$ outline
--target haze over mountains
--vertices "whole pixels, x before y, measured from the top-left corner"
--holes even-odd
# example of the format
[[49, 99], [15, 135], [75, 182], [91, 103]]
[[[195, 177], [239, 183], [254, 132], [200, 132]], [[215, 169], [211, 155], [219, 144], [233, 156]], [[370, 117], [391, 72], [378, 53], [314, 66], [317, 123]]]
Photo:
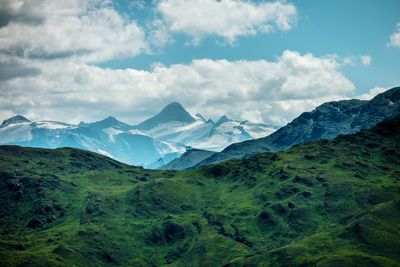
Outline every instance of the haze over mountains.
[[231, 120], [224, 116], [215, 123], [211, 120], [206, 120], [199, 114], [193, 116], [186, 111], [181, 104], [175, 102], [168, 105], [157, 114], [145, 121], [135, 126], [118, 121], [115, 117], [109, 117], [103, 120], [91, 123], [82, 122], [77, 125], [54, 121], [41, 121], [33, 122], [22, 116], [16, 116], [4, 121], [0, 128], [0, 144], [14, 144], [24, 146], [47, 148], [72, 147], [84, 149], [99, 153], [125, 163], [153, 168], [161, 167], [158, 161], [162, 157], [165, 164], [182, 154], [187, 146], [214, 151], [220, 151], [228, 145], [234, 143], [268, 135], [277, 129], [277, 127], [263, 124], [257, 124], [246, 121], [237, 121]]

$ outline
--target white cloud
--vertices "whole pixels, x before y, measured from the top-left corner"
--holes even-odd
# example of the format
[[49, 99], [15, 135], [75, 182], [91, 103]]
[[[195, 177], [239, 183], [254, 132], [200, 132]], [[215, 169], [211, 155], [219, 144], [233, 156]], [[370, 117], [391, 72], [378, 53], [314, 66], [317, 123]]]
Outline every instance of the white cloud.
[[251, 3], [251, 1], [237, 0], [193, 0], [189, 1], [181, 0], [160, 0], [156, 8], [160, 15], [164, 29], [158, 28], [157, 35], [165, 35], [172, 33], [182, 33], [191, 36], [193, 44], [198, 44], [202, 38], [212, 34], [221, 37], [232, 45], [239, 36], [245, 36], [254, 35], [259, 32], [266, 33], [276, 30], [287, 31], [293, 27], [296, 21], [297, 15], [296, 7], [292, 4], [281, 1], [277, 2]]
[[60, 58], [66, 58], [88, 62], [99, 62], [117, 58], [134, 56], [147, 50], [144, 33], [136, 22], [123, 17], [106, 1], [94, 0], [73, 0], [69, 1], [39, 0], [27, 1], [7, 0], [2, 8], [2, 12], [8, 15], [9, 20], [4, 22], [0, 30], [0, 52], [17, 55], [21, 57], [49, 59]]
[[337, 61], [340, 65], [345, 66], [354, 66], [359, 65], [361, 64], [365, 66], [369, 66], [372, 62], [372, 57], [369, 55], [349, 56], [341, 57], [335, 54], [330, 56]]
[[164, 105], [177, 100], [194, 112], [200, 112], [206, 117], [216, 118], [224, 114], [234, 118], [248, 119], [282, 124], [292, 119], [305, 110], [309, 110], [326, 101], [343, 98], [353, 93], [354, 85], [340, 71], [340, 65], [334, 59], [327, 57], [316, 57], [311, 54], [303, 55], [297, 52], [286, 51], [274, 61], [259, 60], [255, 61], [236, 61], [201, 59], [193, 61], [189, 64], [178, 64], [169, 66], [155, 65], [151, 71], [143, 71], [132, 69], [117, 70], [105, 69], [76, 62], [66, 62], [62, 60], [54, 60], [50, 62], [32, 61], [32, 66], [41, 70], [40, 75], [10, 79], [3, 83], [3, 89], [0, 93], [0, 114], [20, 113], [35, 119], [54, 119], [72, 122], [97, 120], [112, 115], [130, 123], [138, 122], [155, 113]]
[[356, 96], [355, 98], [363, 100], [369, 100], [373, 98], [377, 95], [384, 92], [390, 88], [381, 87], [377, 86], [371, 89], [366, 93]]
[[128, 8], [135, 9], [144, 9], [146, 6], [146, 1], [144, 0], [133, 0], [135, 1], [131, 1], [128, 5]]
[[388, 45], [391, 46], [396, 47], [400, 47], [400, 23], [397, 23], [396, 27], [396, 31], [392, 34], [391, 33], [390, 39]]
[[360, 58], [361, 63], [366, 66], [369, 66], [371, 64], [372, 60], [372, 59], [370, 55], [361, 55]]

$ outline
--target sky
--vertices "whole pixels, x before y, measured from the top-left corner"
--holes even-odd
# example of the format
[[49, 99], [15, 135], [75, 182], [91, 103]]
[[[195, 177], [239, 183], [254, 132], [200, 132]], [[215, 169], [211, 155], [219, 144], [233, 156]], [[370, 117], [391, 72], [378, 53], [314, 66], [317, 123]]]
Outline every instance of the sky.
[[72, 123], [96, 121], [111, 116], [134, 125], [153, 115], [170, 102], [178, 101], [193, 114], [200, 113], [207, 118], [217, 119], [224, 114], [233, 119], [284, 125], [305, 111], [309, 111], [324, 102], [351, 98], [370, 99], [377, 94], [400, 84], [400, 0], [275, 1], [237, 0], [138, 0], [134, 1], [90, 0], [0, 0], [0, 121], [18, 114], [33, 120], [54, 120]]

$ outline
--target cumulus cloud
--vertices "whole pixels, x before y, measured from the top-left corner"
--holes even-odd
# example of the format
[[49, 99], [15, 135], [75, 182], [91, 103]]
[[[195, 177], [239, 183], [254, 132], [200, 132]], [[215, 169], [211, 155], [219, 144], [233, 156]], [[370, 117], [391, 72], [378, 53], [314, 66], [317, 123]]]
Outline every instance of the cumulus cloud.
[[340, 71], [340, 64], [330, 57], [317, 57], [310, 54], [303, 54], [293, 51], [286, 51], [274, 61], [261, 60], [253, 61], [237, 61], [202, 59], [194, 60], [189, 64], [178, 64], [167, 66], [157, 64], [149, 71], [130, 69], [117, 70], [100, 68], [96, 66], [70, 61], [54, 60], [50, 62], [35, 61], [31, 67], [40, 69], [40, 74], [34, 76], [22, 77], [5, 81], [0, 96], [1, 114], [20, 113], [34, 119], [54, 119], [72, 122], [97, 120], [112, 115], [131, 123], [138, 122], [157, 112], [165, 105], [173, 101], [179, 101], [191, 111], [214, 119], [221, 115], [226, 114], [232, 118], [283, 124], [297, 116], [303, 111], [312, 109], [317, 105], [329, 100], [340, 99], [352, 94], [355, 86]]
[[355, 98], [363, 100], [370, 100], [376, 96], [377, 95], [384, 92], [390, 88], [375, 86], [377, 87], [375, 87], [371, 89], [366, 93], [356, 96]]
[[390, 39], [388, 43], [389, 46], [398, 47], [400, 47], [400, 23], [397, 23], [395, 32], [391, 34]]
[[18, 77], [25, 76], [32, 76], [40, 74], [40, 70], [29, 65], [24, 59], [5, 56], [0, 54], [0, 82]]
[[[104, 0], [34, 0], [30, 1], [4, 0], [0, 5], [0, 120], [20, 113], [34, 120], [50, 119], [76, 123], [81, 120], [92, 121], [112, 115], [130, 123], [136, 123], [159, 111], [164, 105], [178, 100], [191, 111], [215, 119], [224, 114], [236, 119], [282, 124], [326, 101], [348, 97], [353, 93], [354, 85], [340, 71], [342, 64], [339, 59], [331, 56], [322, 57], [290, 51], [285, 51], [273, 61], [261, 60], [252, 61], [242, 60], [235, 61], [203, 59], [194, 60], [188, 64], [176, 64], [168, 66], [156, 64], [148, 71], [133, 69], [114, 69], [102, 68], [92, 64], [118, 58], [130, 57], [148, 51], [145, 34], [137, 22], [118, 13], [111, 2]], [[169, 42], [170, 34], [179, 33], [190, 35], [196, 43], [209, 34], [218, 36], [232, 44], [238, 37], [276, 30], [286, 31], [293, 27], [296, 17], [296, 7], [286, 2], [269, 2], [257, 3], [239, 0], [195, 0], [191, 1], [161, 0], [155, 2], [159, 17], [153, 21], [153, 27], [159, 31], [151, 36], [158, 44]], [[132, 8], [140, 9], [144, 7], [145, 1], [139, 1]]]
[[75, 1], [76, 0], [68, 1], [58, 1], [60, 0], [53, 1], [33, 0], [29, 1], [15, 0], [3, 0], [0, 6], [0, 10], [1, 18], [0, 27], [7, 26], [11, 21], [15, 22], [33, 24], [38, 24], [42, 22], [47, 18], [51, 16], [75, 16], [79, 15], [86, 10], [89, 4], [89, 0]]
[[94, 0], [72, 0], [68, 1], [40, 0], [25, 1], [11, 0], [6, 0], [1, 4], [0, 11], [3, 18], [0, 22], [0, 53], [19, 57], [35, 59], [52, 59], [65, 58], [87, 62], [100, 62], [116, 58], [134, 56], [148, 49], [145, 40], [144, 32], [136, 22], [121, 16], [108, 1]]
[[349, 66], [362, 65], [367, 66], [371, 65], [372, 61], [372, 57], [369, 55], [349, 56], [341, 57], [335, 54], [330, 56], [335, 59], [338, 63], [344, 66]]
[[372, 59], [370, 55], [361, 55], [360, 58], [361, 63], [366, 66], [369, 66], [371, 64], [372, 60]]
[[297, 16], [297, 12], [296, 7], [292, 4], [280, 1], [278, 2], [272, 2], [254, 3], [250, 1], [238, 0], [193, 0], [189, 1], [181, 0], [160, 0], [155, 8], [159, 13], [161, 18], [156, 27], [155, 35], [159, 36], [163, 36], [163, 41], [167, 40], [164, 36], [172, 33], [185, 34], [191, 36], [193, 44], [197, 44], [206, 36], [213, 35], [221, 37], [232, 45], [238, 37], [243, 36], [255, 35], [257, 33], [267, 33], [275, 30], [288, 31], [294, 26]]

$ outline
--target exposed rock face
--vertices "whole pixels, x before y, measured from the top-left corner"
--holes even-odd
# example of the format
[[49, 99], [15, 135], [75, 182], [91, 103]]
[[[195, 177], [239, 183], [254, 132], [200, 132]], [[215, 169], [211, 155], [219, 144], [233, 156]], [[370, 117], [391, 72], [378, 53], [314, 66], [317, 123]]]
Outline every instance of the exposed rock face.
[[138, 129], [143, 130], [147, 130], [155, 127], [160, 124], [170, 122], [177, 122], [192, 123], [196, 121], [183, 107], [180, 103], [174, 102], [170, 104], [169, 104], [156, 115], [143, 122], [136, 126], [137, 128]]
[[364, 101], [355, 99], [351, 100], [336, 101], [324, 103], [311, 112], [305, 112], [288, 124], [267, 137], [243, 142], [230, 145], [221, 152], [213, 154], [208, 158], [198, 164], [198, 166], [220, 162], [232, 159], [244, 158], [259, 153], [270, 151], [278, 151], [286, 149], [298, 144], [314, 140], [325, 139], [332, 139], [341, 134], [350, 134], [358, 132], [363, 129], [368, 129], [385, 120], [400, 116], [400, 87], [396, 87], [378, 95], [370, 101]]
[[31, 121], [26, 118], [20, 115], [18, 115], [13, 117], [12, 117], [6, 120], [4, 120], [0, 127], [4, 127], [11, 124], [14, 124], [26, 122], [30, 122]]

